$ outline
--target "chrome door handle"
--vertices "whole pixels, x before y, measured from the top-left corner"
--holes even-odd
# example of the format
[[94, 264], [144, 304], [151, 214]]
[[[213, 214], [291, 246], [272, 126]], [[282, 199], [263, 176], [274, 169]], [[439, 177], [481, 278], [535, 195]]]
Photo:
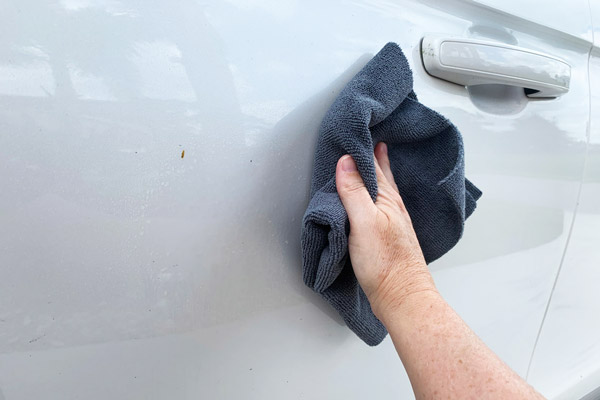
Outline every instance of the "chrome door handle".
[[571, 73], [570, 65], [557, 57], [520, 47], [496, 42], [473, 39], [432, 36], [427, 36], [422, 39], [421, 46], [422, 59], [425, 70], [431, 75], [455, 83], [466, 86], [486, 84], [501, 84], [505, 85], [523, 87], [528, 97], [556, 97], [568, 92]]

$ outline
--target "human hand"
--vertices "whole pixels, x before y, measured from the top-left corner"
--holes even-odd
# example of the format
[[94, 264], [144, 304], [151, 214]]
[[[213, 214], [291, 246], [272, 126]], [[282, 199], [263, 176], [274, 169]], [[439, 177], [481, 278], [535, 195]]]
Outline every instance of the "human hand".
[[381, 320], [392, 309], [398, 308], [413, 294], [426, 291], [437, 292], [425, 261], [409, 215], [400, 196], [390, 168], [390, 164], [385, 143], [379, 143], [375, 148], [375, 164], [378, 187], [378, 196], [374, 204], [357, 169], [355, 162], [348, 154], [338, 160], [336, 171], [336, 183], [338, 193], [347, 212], [350, 222], [349, 251], [355, 275], [368, 298], [375, 315]]

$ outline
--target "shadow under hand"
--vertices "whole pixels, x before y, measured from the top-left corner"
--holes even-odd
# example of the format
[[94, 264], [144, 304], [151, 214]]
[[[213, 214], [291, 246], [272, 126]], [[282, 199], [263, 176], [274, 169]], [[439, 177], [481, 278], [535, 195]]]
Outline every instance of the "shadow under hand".
[[359, 58], [333, 82], [320, 92], [312, 97], [286, 116], [273, 128], [276, 140], [276, 147], [282, 150], [277, 160], [279, 170], [277, 174], [273, 174], [269, 171], [264, 171], [266, 179], [270, 179], [273, 186], [280, 195], [273, 205], [271, 217], [276, 223], [277, 234], [282, 240], [282, 247], [287, 261], [285, 267], [291, 270], [299, 287], [295, 288], [322, 311], [341, 325], [345, 325], [338, 313], [320, 296], [302, 284], [302, 257], [300, 241], [302, 218], [310, 200], [310, 186], [316, 145], [321, 122], [332, 103], [345, 86], [366, 64], [372, 58], [373, 54], [365, 54]]
[[[338, 323], [344, 325], [343, 321], [336, 311], [318, 295], [304, 285], [302, 278], [302, 257], [300, 245], [300, 238], [302, 218], [308, 204], [315, 149], [320, 124], [330, 106], [339, 93], [357, 72], [372, 58], [372, 54], [365, 54], [358, 59], [332, 83], [300, 105], [278, 122], [266, 136], [272, 141], [268, 145], [258, 146], [259, 153], [254, 156], [263, 162], [256, 163], [252, 181], [263, 186], [264, 190], [254, 191], [255, 195], [246, 202], [245, 209], [254, 211], [245, 214], [253, 216], [255, 220], [243, 222], [259, 227], [267, 225], [270, 230], [278, 248], [282, 262], [262, 262], [263, 268], [253, 272], [252, 279], [259, 288], [266, 281], [272, 281], [274, 276], [279, 277], [276, 284], [284, 283], [288, 286], [262, 295], [292, 297], [285, 293], [290, 290], [303, 299], [308, 300]], [[254, 247], [264, 246], [263, 238], [257, 235]], [[281, 304], [286, 302], [282, 299], [271, 299]], [[252, 264], [261, 265], [258, 260]], [[264, 251], [270, 251], [268, 247]]]

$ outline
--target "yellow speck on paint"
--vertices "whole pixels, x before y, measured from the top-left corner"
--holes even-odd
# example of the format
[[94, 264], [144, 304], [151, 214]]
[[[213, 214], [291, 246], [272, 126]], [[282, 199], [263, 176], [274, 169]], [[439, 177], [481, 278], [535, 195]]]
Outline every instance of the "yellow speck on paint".
[[183, 159], [185, 154], [185, 150], [183, 150], [181, 154], [181, 158]]

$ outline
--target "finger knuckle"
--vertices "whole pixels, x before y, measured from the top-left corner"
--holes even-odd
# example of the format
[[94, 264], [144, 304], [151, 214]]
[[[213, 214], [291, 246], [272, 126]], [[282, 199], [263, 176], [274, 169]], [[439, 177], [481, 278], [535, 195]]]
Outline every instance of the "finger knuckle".
[[360, 192], [366, 189], [363, 183], [354, 181], [355, 182], [345, 182], [342, 186], [342, 190], [347, 193], [351, 194]]

